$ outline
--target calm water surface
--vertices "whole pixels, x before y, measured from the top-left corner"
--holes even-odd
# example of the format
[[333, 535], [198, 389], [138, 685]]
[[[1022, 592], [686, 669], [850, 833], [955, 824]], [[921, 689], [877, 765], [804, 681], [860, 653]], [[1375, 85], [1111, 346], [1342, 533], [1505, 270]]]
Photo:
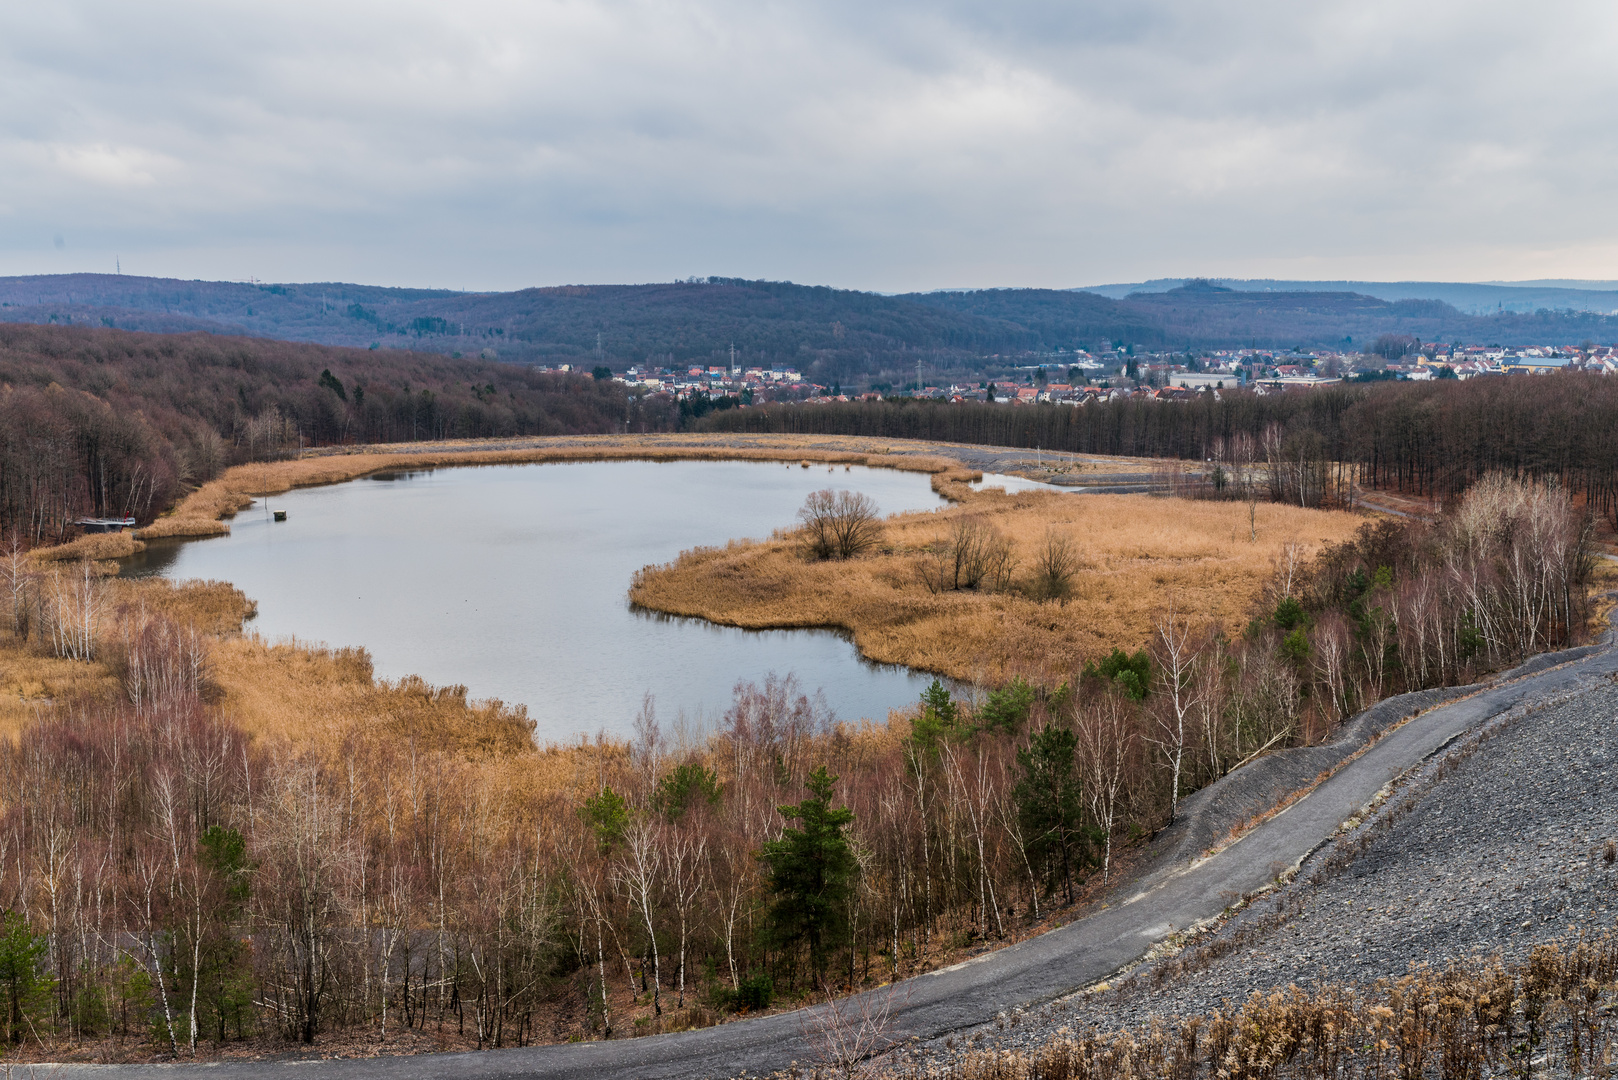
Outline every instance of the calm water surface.
[[[366, 647], [383, 678], [415, 673], [436, 684], [465, 684], [473, 695], [526, 704], [542, 742], [599, 731], [628, 734], [644, 693], [650, 691], [665, 725], [682, 713], [692, 722], [711, 721], [724, 711], [736, 682], [794, 673], [805, 691], [823, 690], [828, 705], [842, 718], [883, 717], [889, 707], [912, 702], [930, 679], [904, 668], [864, 663], [850, 641], [827, 630], [751, 632], [635, 611], [626, 600], [632, 574], [645, 564], [671, 561], [682, 549], [744, 537], [761, 538], [791, 523], [808, 492], [829, 486], [864, 491], [887, 513], [941, 507], [926, 475], [856, 467], [850, 471], [744, 462], [599, 462], [447, 469], [374, 478], [276, 496], [238, 514], [229, 537], [156, 545], [126, 566], [125, 574], [230, 580], [259, 603], [254, 629], [263, 635]], [[287, 511], [287, 522], [271, 522], [268, 508]]]

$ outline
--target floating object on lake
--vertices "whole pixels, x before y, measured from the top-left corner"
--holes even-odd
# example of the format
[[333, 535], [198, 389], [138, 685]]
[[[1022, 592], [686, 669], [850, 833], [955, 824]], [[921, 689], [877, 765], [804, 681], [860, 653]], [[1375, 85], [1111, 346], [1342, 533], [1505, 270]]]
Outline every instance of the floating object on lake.
[[277, 510], [273, 512], [274, 521], [283, 522], [287, 520], [287, 511], [281, 510]]

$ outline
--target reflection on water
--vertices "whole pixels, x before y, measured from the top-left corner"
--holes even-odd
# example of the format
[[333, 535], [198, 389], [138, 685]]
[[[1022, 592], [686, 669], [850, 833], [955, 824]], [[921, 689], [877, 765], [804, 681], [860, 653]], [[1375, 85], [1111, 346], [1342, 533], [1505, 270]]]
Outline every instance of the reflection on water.
[[[924, 474], [742, 462], [595, 462], [396, 473], [262, 499], [233, 519], [231, 536], [186, 542], [160, 541], [125, 563], [125, 574], [229, 580], [259, 602], [258, 633], [369, 648], [383, 678], [417, 673], [434, 684], [465, 683], [473, 695], [527, 704], [541, 741], [568, 739], [581, 732], [627, 733], [644, 692], [654, 693], [660, 717], [712, 720], [724, 711], [736, 682], [794, 671], [806, 692], [822, 689], [832, 710], [842, 718], [885, 716], [887, 708], [911, 702], [930, 679], [903, 668], [863, 662], [845, 636], [827, 630], [748, 631], [633, 609], [625, 595], [635, 569], [669, 560], [685, 548], [768, 534], [790, 524], [808, 492], [827, 486], [863, 491], [886, 513], [942, 506]], [[287, 511], [286, 522], [273, 522], [269, 510]]]

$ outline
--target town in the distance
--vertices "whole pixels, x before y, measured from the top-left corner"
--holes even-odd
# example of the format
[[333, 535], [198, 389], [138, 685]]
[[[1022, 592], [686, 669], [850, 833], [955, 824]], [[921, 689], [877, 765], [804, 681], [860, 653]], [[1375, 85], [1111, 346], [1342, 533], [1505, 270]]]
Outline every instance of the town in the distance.
[[[705, 398], [722, 408], [776, 402], [821, 402], [902, 398], [1018, 404], [1051, 403], [1079, 406], [1129, 397], [1175, 400], [1245, 386], [1257, 393], [1358, 381], [1455, 379], [1582, 370], [1608, 375], [1618, 374], [1618, 345], [1502, 347], [1497, 345], [1423, 343], [1407, 336], [1387, 336], [1363, 351], [1346, 342], [1342, 350], [1232, 349], [1148, 353], [1120, 343], [1111, 348], [1057, 350], [1043, 357], [985, 357], [985, 367], [1000, 374], [974, 381], [920, 380], [904, 385], [881, 384], [864, 393], [845, 393], [841, 385], [812, 382], [792, 366], [674, 366], [632, 365], [618, 374], [598, 365], [597, 374], [652, 393], [671, 393], [679, 402]], [[566, 363], [541, 368], [563, 374], [588, 368]]]

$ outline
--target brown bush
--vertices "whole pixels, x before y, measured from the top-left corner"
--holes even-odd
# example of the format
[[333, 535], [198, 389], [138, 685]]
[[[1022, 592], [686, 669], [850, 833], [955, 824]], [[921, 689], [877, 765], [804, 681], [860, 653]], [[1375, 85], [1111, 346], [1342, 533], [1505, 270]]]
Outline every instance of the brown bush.
[[1072, 580], [1077, 569], [1078, 558], [1069, 536], [1053, 528], [1048, 528], [1041, 544], [1036, 552], [1034, 568], [1029, 591], [1035, 599], [1065, 601], [1072, 590]]

